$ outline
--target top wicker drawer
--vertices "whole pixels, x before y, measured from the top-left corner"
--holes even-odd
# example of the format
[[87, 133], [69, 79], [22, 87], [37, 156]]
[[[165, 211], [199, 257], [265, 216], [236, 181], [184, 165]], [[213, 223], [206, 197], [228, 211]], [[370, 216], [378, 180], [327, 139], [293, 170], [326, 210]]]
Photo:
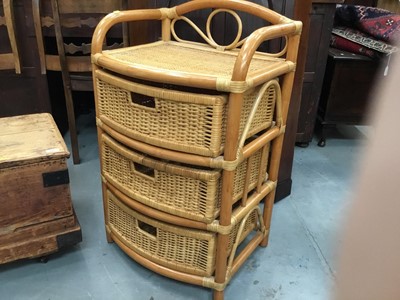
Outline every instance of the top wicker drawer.
[[[95, 75], [95, 83], [97, 94], [98, 118], [104, 123], [115, 130], [131, 138], [164, 148], [211, 157], [216, 157], [223, 153], [226, 125], [227, 99], [226, 94], [211, 95], [178, 91], [136, 83], [123, 77], [116, 76], [104, 71], [96, 70]], [[272, 126], [276, 98], [278, 91], [272, 85], [264, 94], [252, 122], [246, 138]], [[254, 88], [245, 93], [242, 112], [240, 120], [240, 133], [242, 132], [258, 93], [259, 88]]]

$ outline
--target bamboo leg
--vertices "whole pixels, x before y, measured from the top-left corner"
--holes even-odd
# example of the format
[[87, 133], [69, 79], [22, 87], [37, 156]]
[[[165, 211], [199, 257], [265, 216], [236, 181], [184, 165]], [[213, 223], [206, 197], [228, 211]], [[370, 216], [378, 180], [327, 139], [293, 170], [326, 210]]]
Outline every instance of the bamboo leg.
[[[272, 142], [272, 151], [269, 172], [270, 180], [277, 182], [279, 167], [284, 136], [282, 135]], [[270, 228], [273, 204], [274, 204], [275, 193], [276, 189], [272, 190], [266, 197], [264, 204], [264, 210], [263, 215], [264, 223], [268, 232], [267, 235], [261, 243], [260, 246], [266, 247], [268, 243]]]
[[[233, 180], [235, 172], [233, 171], [223, 171], [222, 196], [222, 201], [220, 219], [220, 224], [225, 226], [230, 224], [232, 209]], [[215, 283], [224, 283], [226, 279], [227, 263], [228, 254], [227, 249], [229, 242], [229, 235], [219, 234], [217, 241], [216, 267], [215, 276]], [[215, 300], [224, 298], [223, 291], [214, 291], [214, 298]]]
[[[237, 94], [231, 93], [229, 99], [226, 140], [225, 148], [224, 159], [228, 161], [232, 161], [236, 159], [236, 153], [238, 145], [239, 135], [239, 123], [237, 121], [240, 117], [243, 100], [243, 94]], [[233, 190], [233, 188], [235, 171], [230, 171], [224, 170], [222, 177], [222, 195], [220, 217], [220, 224], [223, 226], [227, 226], [231, 224]], [[215, 275], [215, 283], [224, 283], [226, 279], [227, 265], [227, 260], [228, 256], [227, 249], [229, 242], [229, 235], [219, 234], [217, 241], [216, 266]], [[223, 291], [214, 291], [214, 299], [222, 300], [224, 297]]]
[[213, 297], [214, 300], [223, 300], [224, 298], [224, 291], [216, 291], [215, 289]]
[[[283, 133], [272, 141], [271, 160], [269, 170], [269, 179], [277, 183], [282, 149], [283, 145], [284, 135]], [[285, 74], [282, 82], [282, 86], [281, 90], [282, 94], [282, 125], [286, 125], [289, 106], [292, 93], [295, 72], [290, 72]], [[263, 217], [268, 234], [260, 244], [261, 246], [266, 247], [268, 243], [273, 205], [275, 196], [275, 189], [265, 198]], [[300, 40], [300, 32], [296, 33], [298, 34], [288, 37], [288, 50], [286, 59], [290, 61], [296, 62], [297, 60], [298, 49]]]

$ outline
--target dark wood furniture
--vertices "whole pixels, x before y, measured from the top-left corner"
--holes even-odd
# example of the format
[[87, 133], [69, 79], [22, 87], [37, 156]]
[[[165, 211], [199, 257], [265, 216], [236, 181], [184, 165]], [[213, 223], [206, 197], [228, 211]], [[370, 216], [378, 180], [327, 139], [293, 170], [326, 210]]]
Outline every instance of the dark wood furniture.
[[308, 53], [306, 61], [306, 68], [304, 76], [304, 81], [298, 123], [296, 139], [296, 145], [306, 147], [311, 141], [313, 137], [315, 124], [317, 116], [318, 105], [321, 93], [324, 73], [328, 56], [328, 52], [336, 5], [342, 3], [352, 5], [377, 6], [377, 0], [313, 0], [312, 11], [310, 15], [311, 29], [308, 41]]
[[376, 7], [378, 4], [378, 0], [345, 0], [344, 4], [353, 5], [358, 5], [369, 6]]
[[306, 62], [300, 108], [298, 122], [296, 140], [296, 144], [300, 146], [307, 146], [312, 139], [317, 111], [318, 103], [321, 91], [323, 78], [327, 57], [336, 4], [344, 2], [339, 0], [335, 1], [329, 0], [318, 0], [313, 2], [310, 16], [310, 28], [312, 28], [309, 35], [308, 44], [308, 52]]
[[[50, 112], [51, 108], [46, 77], [40, 73], [38, 54], [36, 50], [36, 42], [33, 27], [31, 1], [17, 0], [13, 0], [13, 5], [15, 30], [16, 44], [20, 60], [20, 68], [21, 74], [16, 74], [14, 68], [0, 71], [0, 117], [11, 116], [40, 112]], [[9, 37], [5, 26], [0, 26], [0, 53], [8, 52], [10, 49]]]
[[296, 72], [292, 94], [291, 102], [289, 107], [287, 124], [284, 142], [283, 143], [282, 153], [278, 178], [278, 183], [276, 191], [275, 201], [278, 201], [290, 195], [292, 184], [292, 177], [291, 179], [294, 154], [294, 148], [296, 136], [299, 110], [303, 84], [304, 73], [308, 48], [308, 43], [310, 24], [311, 0], [290, 0], [284, 1], [280, 0], [278, 1], [274, 1], [274, 9], [277, 9], [276, 3], [280, 4], [280, 9], [285, 11], [281, 13], [293, 19], [303, 21], [303, 29], [300, 42], [298, 55]]
[[317, 122], [320, 128], [320, 138], [318, 145], [322, 147], [325, 146], [327, 134], [329, 129], [333, 128], [338, 124], [361, 124], [368, 119], [368, 110], [372, 92], [376, 82], [383, 78], [383, 70], [381, 70], [379, 61], [373, 60], [367, 57], [332, 48], [329, 51], [328, 61], [323, 83], [321, 98], [318, 108], [318, 118]]

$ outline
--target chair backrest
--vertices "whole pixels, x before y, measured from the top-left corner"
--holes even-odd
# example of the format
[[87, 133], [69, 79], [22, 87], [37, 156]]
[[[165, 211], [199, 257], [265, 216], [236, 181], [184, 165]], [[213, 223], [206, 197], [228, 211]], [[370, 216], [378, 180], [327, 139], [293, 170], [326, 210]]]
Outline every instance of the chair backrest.
[[[15, 69], [16, 73], [21, 74], [21, 68], [20, 61], [16, 39], [14, 18], [13, 1], [11, 0], [4, 0], [0, 1], [1, 5], [0, 6], [0, 27], [6, 26], [9, 43], [9, 50], [5, 53], [0, 51], [0, 70]], [[8, 43], [2, 42], [3, 46]]]
[[[39, 52], [42, 74], [46, 73], [46, 70], [59, 71], [66, 67], [68, 72], [87, 72], [91, 70], [90, 56], [91, 38], [95, 28], [100, 20], [107, 14], [116, 10], [123, 10], [127, 8], [127, 0], [113, 0], [109, 1], [89, 0], [82, 1], [70, 0], [33, 0], [32, 4], [36, 38]], [[128, 44], [127, 24], [124, 24], [109, 34], [104, 49], [116, 48]]]

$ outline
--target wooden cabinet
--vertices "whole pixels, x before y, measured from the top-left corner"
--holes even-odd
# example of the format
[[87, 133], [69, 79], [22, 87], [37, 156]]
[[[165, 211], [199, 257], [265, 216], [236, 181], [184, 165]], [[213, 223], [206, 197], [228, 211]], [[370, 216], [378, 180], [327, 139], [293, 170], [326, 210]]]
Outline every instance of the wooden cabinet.
[[313, 137], [319, 102], [322, 88], [323, 78], [325, 72], [326, 64], [328, 56], [328, 52], [336, 5], [341, 3], [353, 5], [376, 6], [378, 0], [313, 0], [312, 10], [310, 14], [310, 30], [308, 42], [308, 52], [306, 60], [306, 67], [304, 75], [303, 87], [298, 122], [296, 138], [296, 145], [306, 147], [310, 143]]
[[274, 9], [292, 19], [303, 21], [303, 28], [299, 48], [296, 71], [290, 107], [289, 107], [287, 124], [280, 165], [275, 201], [278, 201], [291, 194], [292, 181], [292, 177], [291, 179], [294, 154], [294, 148], [296, 136], [299, 111], [300, 104], [303, 85], [303, 80], [308, 48], [308, 39], [310, 31], [310, 16], [312, 0], [273, 0]]
[[368, 109], [370, 101], [371, 93], [376, 82], [383, 78], [383, 73], [378, 62], [367, 57], [350, 53], [336, 49], [330, 48], [329, 54], [318, 111], [318, 118], [317, 122], [321, 128], [321, 136], [318, 145], [322, 147], [325, 146], [326, 136], [328, 129], [336, 126], [336, 124], [362, 124], [367, 118]]
[[[312, 4], [312, 10], [310, 14], [310, 30], [308, 42], [308, 52], [306, 62], [303, 85], [300, 109], [299, 114], [296, 141], [297, 145], [306, 146], [312, 140], [318, 105], [328, 53], [330, 39], [336, 5], [335, 1], [319, 1]], [[338, 3], [343, 1], [336, 1]]]

